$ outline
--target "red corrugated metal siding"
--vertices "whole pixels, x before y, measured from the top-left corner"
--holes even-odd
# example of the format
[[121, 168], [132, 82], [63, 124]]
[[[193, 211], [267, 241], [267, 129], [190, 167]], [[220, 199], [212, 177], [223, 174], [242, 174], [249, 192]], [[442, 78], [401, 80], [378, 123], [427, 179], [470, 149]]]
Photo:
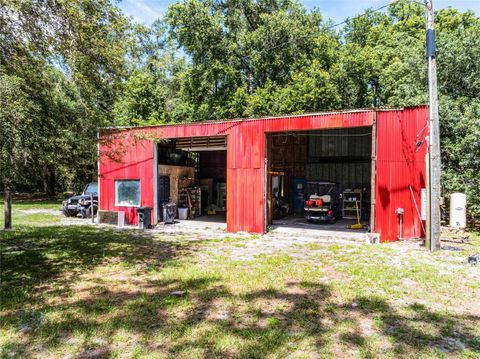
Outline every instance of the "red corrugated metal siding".
[[264, 168], [263, 164], [264, 154], [264, 130], [261, 122], [257, 121], [247, 121], [238, 126], [232, 127], [229, 131], [227, 142], [227, 231], [232, 232], [245, 231], [259, 233], [263, 233], [264, 229]]
[[[153, 208], [154, 202], [154, 172], [153, 143], [149, 141], [138, 141], [131, 138], [130, 135], [118, 141], [124, 142], [122, 147], [117, 147], [122, 154], [121, 162], [112, 161], [107, 156], [100, 156], [99, 169], [99, 185], [100, 189], [99, 194], [100, 209], [105, 210], [124, 211], [127, 223], [134, 224], [138, 224], [137, 209], [134, 207], [115, 206], [115, 180], [128, 179], [139, 179], [141, 191], [141, 206], [148, 206]], [[100, 146], [99, 150], [101, 154], [105, 152], [109, 146]]]
[[[296, 131], [319, 129], [372, 126], [376, 115], [375, 111], [359, 111], [342, 113], [294, 116], [210, 123], [173, 125], [126, 129], [125, 133], [151, 133], [157, 137], [170, 138], [227, 135], [227, 230], [231, 232], [244, 231], [263, 233], [264, 227], [264, 172], [265, 132]], [[395, 208], [405, 207], [404, 228], [404, 237], [421, 236], [421, 227], [411, 199], [408, 184], [412, 184], [418, 205], [420, 202], [419, 191], [424, 185], [424, 146], [415, 152], [415, 138], [425, 124], [426, 107], [378, 112], [377, 136], [378, 140], [376, 194], [377, 200], [376, 231], [380, 232], [382, 241], [396, 240], [398, 226], [396, 221]], [[127, 149], [120, 165], [104, 157], [100, 162], [100, 208], [106, 210], [126, 210], [129, 223], [136, 223], [136, 209], [114, 207], [114, 180], [124, 178], [140, 178], [142, 187], [142, 205], [154, 206], [154, 175], [153, 144], [148, 140], [137, 144], [130, 137], [118, 140], [126, 145]], [[105, 148], [100, 147], [100, 153]]]
[[380, 234], [381, 241], [392, 241], [397, 240], [399, 233], [399, 220], [394, 211], [398, 208], [404, 208], [405, 212], [403, 219], [403, 238], [423, 237], [422, 228], [409, 187], [411, 184], [418, 207], [420, 207], [420, 189], [425, 187], [425, 163], [426, 143], [416, 148], [417, 139], [423, 139], [427, 134], [423, 130], [426, 124], [427, 114], [427, 107], [417, 107], [394, 111], [386, 111], [378, 112], [377, 131], [376, 197], [376, 219], [375, 232]]

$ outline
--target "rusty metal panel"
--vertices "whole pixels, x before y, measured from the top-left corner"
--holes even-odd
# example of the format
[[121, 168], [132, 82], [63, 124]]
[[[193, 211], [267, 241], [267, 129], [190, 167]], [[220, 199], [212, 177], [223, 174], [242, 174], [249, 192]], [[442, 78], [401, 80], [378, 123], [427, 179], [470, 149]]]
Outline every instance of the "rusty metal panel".
[[425, 130], [427, 115], [427, 108], [423, 106], [394, 111], [380, 111], [378, 115], [377, 128], [376, 198], [375, 209], [376, 214], [375, 223], [375, 231], [380, 234], [381, 241], [392, 241], [397, 240], [399, 233], [399, 220], [395, 210], [399, 208], [404, 208], [402, 238], [414, 238], [424, 236], [421, 225], [409, 187], [411, 184], [416, 203], [420, 207], [420, 190], [425, 187], [425, 164], [426, 142], [417, 147], [418, 140], [423, 141], [426, 135]]

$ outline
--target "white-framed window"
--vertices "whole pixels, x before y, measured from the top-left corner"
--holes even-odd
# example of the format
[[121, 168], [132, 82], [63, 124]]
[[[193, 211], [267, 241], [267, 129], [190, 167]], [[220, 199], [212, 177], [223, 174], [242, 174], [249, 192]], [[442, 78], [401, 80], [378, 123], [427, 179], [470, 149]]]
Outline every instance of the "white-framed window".
[[115, 180], [115, 205], [120, 206], [135, 207], [140, 206], [140, 180], [132, 180]]

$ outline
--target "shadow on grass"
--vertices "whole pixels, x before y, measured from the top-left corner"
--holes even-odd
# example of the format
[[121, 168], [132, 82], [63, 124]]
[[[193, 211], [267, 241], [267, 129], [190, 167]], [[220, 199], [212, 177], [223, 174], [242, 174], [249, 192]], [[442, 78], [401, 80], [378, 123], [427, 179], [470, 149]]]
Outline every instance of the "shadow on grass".
[[[41, 328], [42, 335], [34, 332], [30, 334], [32, 341], [40, 336], [46, 348], [50, 349], [65, 343], [65, 337], [73, 333], [82, 333], [85, 342], [89, 343], [101, 331], [105, 338], [113, 338], [118, 331], [126, 331], [139, 337], [147, 353], [161, 349], [173, 358], [194, 351], [201, 352], [200, 357], [220, 357], [263, 358], [271, 355], [283, 357], [296, 350], [302, 350], [302, 340], [313, 342], [314, 352], [321, 352], [330, 346], [340, 344], [352, 351], [363, 353], [365, 357], [378, 356], [383, 349], [371, 349], [369, 343], [371, 333], [362, 333], [359, 318], [368, 315], [376, 315], [379, 323], [374, 333], [391, 339], [395, 345], [391, 350], [394, 355], [409, 357], [428, 348], [435, 348], [436, 353], [459, 353], [465, 349], [480, 355], [480, 342], [474, 333], [478, 318], [471, 316], [471, 326], [464, 324], [466, 318], [435, 313], [418, 304], [410, 307], [414, 315], [402, 314], [382, 300], [363, 297], [342, 305], [332, 304], [329, 286], [311, 286], [306, 292], [288, 291], [300, 288], [294, 283], [284, 291], [272, 290], [253, 291], [244, 295], [235, 295], [214, 279], [202, 277], [188, 282], [178, 281], [156, 282], [152, 293], [113, 292], [106, 290], [94, 297], [64, 307], [46, 308], [42, 310], [63, 310], [71, 314], [53, 323], [46, 323]], [[260, 311], [250, 318], [243, 307], [257, 301], [263, 303], [278, 300], [285, 303], [285, 309]], [[90, 357], [97, 352], [102, 357], [118, 344], [114, 339], [108, 339], [98, 347], [87, 344], [78, 355]], [[222, 312], [215, 303], [222, 299], [236, 304]], [[185, 297], [175, 297], [170, 294], [172, 290], [180, 289], [188, 291]], [[336, 330], [347, 322], [353, 330], [341, 333]], [[167, 346], [156, 338], [168, 338], [172, 341]], [[99, 319], [105, 314], [109, 317], [108, 323]], [[179, 310], [183, 314], [177, 317], [174, 313]]]
[[0, 232], [0, 242], [1, 248], [0, 257], [2, 279], [0, 285], [0, 308], [7, 309], [12, 305], [17, 306], [41, 288], [50, 284], [54, 281], [58, 285], [64, 283], [71, 283], [75, 277], [105, 261], [112, 259], [118, 260], [127, 265], [161, 266], [193, 249], [194, 245], [188, 245], [184, 243], [161, 241], [154, 241], [150, 233], [133, 230], [118, 230], [107, 228], [98, 228], [90, 226], [48, 226], [46, 227], [29, 227], [9, 232]]
[[[463, 351], [480, 354], [480, 342], [475, 329], [479, 318], [434, 312], [419, 304], [412, 304], [402, 309], [393, 306], [384, 299], [371, 296], [354, 298], [351, 302], [339, 304], [331, 286], [313, 281], [289, 282], [280, 287], [235, 292], [220, 274], [196, 273], [193, 277], [175, 273], [179, 260], [188, 257], [200, 244], [155, 240], [141, 232], [102, 230], [90, 227], [51, 227], [12, 233], [4, 240], [22, 241], [26, 249], [5, 246], [2, 256], [2, 293], [20, 289], [26, 293], [21, 301], [13, 297], [15, 291], [2, 299], [3, 310], [0, 319], [3, 327], [21, 333], [24, 339], [5, 343], [3, 353], [14, 352], [24, 357], [33, 356], [70, 344], [78, 346], [75, 355], [80, 358], [97, 358], [117, 355], [122, 352], [133, 354], [132, 343], [123, 348], [121, 343], [134, 342], [142, 348], [139, 355], [154, 352], [171, 357], [185, 356], [262, 358], [269, 356], [283, 357], [295, 352], [308, 357], [314, 351], [331, 356], [338, 355], [349, 356], [350, 350], [369, 357], [388, 353], [395, 356], [411, 356], [432, 348], [440, 353], [459, 354]], [[138, 282], [134, 288], [118, 289], [92, 283], [86, 295], [64, 303], [34, 302], [35, 310], [23, 309], [23, 305], [45, 284], [53, 281], [72, 284], [76, 276], [64, 278], [65, 273], [86, 271], [107, 260], [120, 260], [126, 265], [138, 266], [145, 271], [154, 266], [160, 274], [163, 269], [173, 271], [173, 275], [167, 279], [154, 277]], [[394, 344], [383, 348], [371, 348], [372, 336], [380, 337]], [[42, 320], [42, 313], [62, 313], [54, 319]], [[362, 322], [368, 319], [374, 323], [372, 330], [362, 329]], [[335, 345], [348, 352], [335, 352]], [[41, 348], [34, 348], [32, 343], [41, 343]], [[22, 330], [22, 323], [28, 323], [27, 330]], [[312, 346], [309, 350], [305, 348], [306, 343]]]

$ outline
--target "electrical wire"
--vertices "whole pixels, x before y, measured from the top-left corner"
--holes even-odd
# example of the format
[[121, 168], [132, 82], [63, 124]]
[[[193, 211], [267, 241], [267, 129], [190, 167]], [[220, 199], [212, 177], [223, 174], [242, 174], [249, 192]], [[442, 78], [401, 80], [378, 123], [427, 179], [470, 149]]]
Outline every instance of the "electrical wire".
[[[327, 29], [331, 29], [341, 25], [345, 24], [350, 20], [352, 20], [360, 18], [367, 15], [366, 11], [365, 13], [355, 16], [351, 18], [348, 18], [341, 22], [327, 27]], [[382, 10], [386, 8], [390, 5], [390, 2], [378, 8], [371, 10], [371, 13], [374, 13]]]
[[[374, 13], [378, 12], [390, 6], [393, 3], [389, 2], [387, 4], [371, 10], [362, 14], [357, 15], [350, 18], [347, 18], [343, 21], [326, 27], [325, 29], [330, 30], [339, 26], [343, 25], [352, 20], [358, 19], [368, 15]], [[291, 38], [284, 42], [270, 47], [264, 49], [267, 51], [275, 50], [300, 39], [304, 38], [309, 35], [305, 34], [306, 35], [295, 37], [297, 38]], [[242, 60], [248, 60], [250, 56], [246, 55], [241, 57]], [[200, 71], [199, 73], [192, 72], [191, 74], [195, 77], [201, 75]], [[410, 2], [421, 3], [414, 0], [410, 0]], [[365, 9], [368, 10], [370, 9]]]
[[[351, 18], [347, 18], [343, 21], [326, 27], [327, 30], [330, 30], [334, 28], [347, 23], [348, 21], [357, 19], [365, 16], [371, 13], [375, 13], [382, 10], [386, 8], [391, 4], [389, 3], [386, 4], [378, 8], [371, 10], [371, 12], [357, 15]], [[288, 44], [294, 42], [292, 41], [297, 40], [307, 36], [308, 35], [303, 35], [305, 36], [301, 36], [294, 39], [290, 39], [284, 42], [268, 48], [265, 49], [268, 51], [273, 50], [284, 46]]]

